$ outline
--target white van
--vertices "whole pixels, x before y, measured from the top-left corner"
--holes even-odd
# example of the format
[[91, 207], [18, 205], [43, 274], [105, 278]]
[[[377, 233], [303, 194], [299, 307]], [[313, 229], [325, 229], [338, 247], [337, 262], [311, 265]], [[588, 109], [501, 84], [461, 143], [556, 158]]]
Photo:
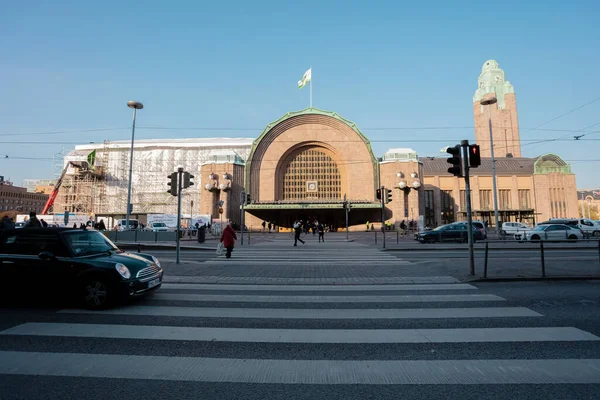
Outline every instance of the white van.
[[137, 230], [139, 226], [139, 221], [136, 219], [129, 219], [129, 229], [126, 228], [126, 219], [119, 219], [121, 220], [117, 220], [117, 228], [119, 231], [132, 230]]
[[590, 219], [585, 218], [559, 219], [555, 218], [539, 224], [564, 224], [572, 226], [575, 226], [581, 230], [585, 237], [593, 236], [599, 239], [600, 235], [600, 225], [594, 221]]

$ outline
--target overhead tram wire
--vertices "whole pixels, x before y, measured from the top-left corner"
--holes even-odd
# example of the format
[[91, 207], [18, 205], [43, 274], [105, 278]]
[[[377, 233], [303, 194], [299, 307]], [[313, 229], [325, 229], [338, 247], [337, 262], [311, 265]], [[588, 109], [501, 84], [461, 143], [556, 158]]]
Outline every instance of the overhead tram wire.
[[[0, 137], [7, 136], [19, 136], [58, 135], [75, 134], [110, 131], [121, 131], [119, 130], [129, 131], [129, 127], [123, 128], [103, 128], [93, 129], [71, 130], [65, 130], [41, 132], [9, 133], [0, 133]], [[173, 127], [139, 127], [136, 129], [159, 130], [186, 130], [191, 131], [195, 130], [206, 131], [241, 131], [262, 132], [265, 128], [245, 128], [223, 127], [191, 127], [187, 128]], [[362, 131], [399, 131], [422, 130], [444, 130], [467, 129], [471, 130], [476, 128], [473, 126], [450, 126], [446, 127], [442, 126], [438, 127], [387, 127], [361, 128]], [[540, 131], [563, 132], [574, 132], [570, 129], [536, 128], [530, 128], [523, 131]], [[313, 128], [313, 130], [328, 130], [333, 128], [325, 127], [323, 128]], [[510, 128], [510, 126], [507, 127], [494, 125], [494, 128]], [[599, 131], [592, 133], [599, 133]]]

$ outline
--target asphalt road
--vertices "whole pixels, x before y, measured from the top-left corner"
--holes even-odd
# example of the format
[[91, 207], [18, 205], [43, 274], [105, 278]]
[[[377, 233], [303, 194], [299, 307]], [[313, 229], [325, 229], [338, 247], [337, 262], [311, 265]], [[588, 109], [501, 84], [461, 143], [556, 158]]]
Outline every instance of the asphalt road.
[[[156, 295], [104, 313], [73, 309], [31, 307], [3, 308], [0, 317], [0, 370], [1, 374], [0, 399], [50, 399], [85, 398], [89, 400], [135, 398], [158, 399], [390, 399], [404, 398], [419, 399], [443, 398], [458, 399], [595, 399], [600, 388], [600, 369], [583, 369], [582, 360], [600, 360], [599, 282], [561, 282], [478, 283], [467, 289], [463, 284], [445, 284], [438, 289], [420, 286], [404, 287], [374, 287], [366, 294], [384, 296], [380, 303], [363, 303], [364, 292], [342, 287], [289, 288], [257, 286], [232, 287], [165, 284]], [[399, 295], [490, 295], [505, 299], [500, 301], [418, 302], [401, 303], [384, 300]], [[270, 296], [328, 296], [353, 297], [351, 302], [327, 303], [251, 302], [234, 296], [260, 296], [266, 293]], [[445, 315], [428, 318], [413, 316], [348, 318], [341, 313], [356, 313], [363, 309], [374, 310], [434, 312], [441, 309]], [[234, 297], [227, 301], [190, 301], [170, 300], [169, 296], [180, 293]], [[402, 340], [402, 332], [416, 330], [423, 332], [440, 329], [438, 340]], [[241, 311], [237, 317], [181, 316], [215, 309], [222, 312]], [[188, 331], [180, 338], [177, 329], [214, 328], [211, 339], [203, 339]], [[477, 339], [461, 339], [450, 332], [458, 329], [473, 329], [484, 334]], [[500, 310], [526, 311], [533, 315], [505, 317], [494, 314]], [[376, 375], [352, 368], [365, 360], [371, 361]], [[405, 364], [417, 360], [427, 365], [426, 370], [412, 373]], [[480, 317], [456, 317], [457, 310], [484, 312]], [[544, 334], [523, 337], [522, 329], [548, 329]], [[507, 328], [517, 331], [516, 341], [507, 341], [515, 332], [504, 332], [505, 338], [495, 336], [496, 331]], [[315, 310], [313, 317], [294, 318], [293, 313], [307, 309]], [[335, 310], [338, 315], [330, 319], [318, 317], [318, 311]], [[289, 318], [273, 318], [268, 310], [283, 311]], [[499, 362], [514, 362], [495, 371], [489, 366]], [[549, 365], [551, 369], [541, 371], [529, 361]], [[373, 339], [383, 331], [396, 332], [378, 341]], [[292, 339], [286, 339], [290, 331], [305, 332]], [[574, 329], [575, 337], [561, 333], [560, 329]], [[480, 362], [461, 370], [460, 362]], [[177, 368], [191, 360], [195, 362], [182, 371]], [[257, 310], [264, 312], [262, 317], [246, 315]], [[35, 366], [25, 360], [39, 356]], [[309, 363], [303, 367], [292, 364], [298, 360]], [[157, 327], [168, 327], [167, 331], [152, 331]], [[327, 337], [325, 330], [339, 332]], [[269, 330], [275, 338], [264, 339]], [[327, 375], [327, 384], [319, 380]]]
[[[466, 264], [459, 251], [381, 251], [371, 246], [340, 241], [321, 243], [309, 237], [307, 244], [294, 247], [287, 241], [235, 248], [233, 259], [217, 258], [213, 252], [183, 251], [181, 267], [173, 266], [174, 251], [152, 250], [163, 262], [168, 273], [160, 289], [152, 295], [104, 312], [92, 312], [54, 303], [4, 306], [0, 311], [0, 399], [121, 399], [125, 398], [168, 399], [435, 399], [596, 399], [600, 388], [600, 281], [460, 282]], [[530, 250], [493, 256], [493, 272], [525, 271]], [[546, 260], [572, 270], [578, 265], [563, 258], [577, 258], [568, 252], [550, 251]]]

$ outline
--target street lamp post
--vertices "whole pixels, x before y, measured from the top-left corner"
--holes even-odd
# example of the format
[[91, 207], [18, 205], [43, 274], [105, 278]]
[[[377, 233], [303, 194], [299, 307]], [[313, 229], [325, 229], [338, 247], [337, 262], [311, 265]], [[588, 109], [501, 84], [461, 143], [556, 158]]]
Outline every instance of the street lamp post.
[[132, 177], [133, 156], [134, 146], [135, 125], [136, 119], [136, 114], [138, 109], [143, 109], [143, 104], [139, 102], [135, 101], [128, 101], [127, 104], [128, 107], [133, 109], [133, 115], [132, 132], [130, 153], [129, 168], [128, 191], [127, 199], [126, 222], [126, 229], [129, 230], [129, 223], [131, 211], [131, 199]]
[[492, 167], [492, 173], [493, 195], [494, 206], [495, 226], [496, 235], [498, 235], [499, 231], [498, 202], [497, 197], [496, 166], [495, 163], [494, 148], [493, 135], [491, 115], [491, 105], [497, 103], [497, 99], [495, 95], [491, 94], [484, 97], [480, 102], [481, 105], [487, 106], [488, 112], [488, 116], [490, 139], [490, 151]]

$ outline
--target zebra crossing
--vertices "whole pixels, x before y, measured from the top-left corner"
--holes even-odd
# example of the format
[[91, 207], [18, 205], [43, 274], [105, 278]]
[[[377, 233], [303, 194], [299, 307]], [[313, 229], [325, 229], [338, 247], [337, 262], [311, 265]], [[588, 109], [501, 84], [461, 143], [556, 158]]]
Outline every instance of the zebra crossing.
[[[341, 240], [323, 242], [319, 243], [312, 235], [307, 235], [302, 237], [306, 244], [298, 243], [298, 246], [292, 246], [293, 240], [283, 240], [279, 239], [248, 246], [239, 246], [235, 247], [232, 258], [247, 265], [254, 265], [269, 266], [285, 264], [300, 264], [304, 265], [313, 263], [337, 265], [341, 264], [349, 266], [360, 266], [368, 264], [374, 264], [384, 266], [404, 266], [413, 265], [412, 262], [400, 259], [392, 254], [378, 250], [372, 246]], [[224, 254], [214, 259], [203, 262], [208, 265], [226, 265], [229, 261]]]
[[[4, 343], [0, 355], [0, 375], [9, 376], [126, 379], [121, 385], [142, 381], [283, 385], [294, 393], [300, 393], [302, 385], [395, 385], [600, 384], [600, 359], [555, 357], [556, 350], [566, 344], [597, 343], [600, 337], [571, 326], [547, 326], [545, 316], [529, 308], [507, 305], [507, 299], [448, 277], [421, 277], [438, 283], [416, 283], [373, 285], [243, 284], [167, 283], [154, 295], [126, 306], [95, 312], [77, 309], [62, 309], [41, 321], [26, 322], [0, 331], [0, 343]], [[515, 345], [534, 354], [524, 357], [508, 357], [503, 354]], [[482, 351], [492, 345], [492, 356], [482, 357]], [[128, 350], [141, 343], [144, 354]], [[18, 344], [28, 345], [26, 350], [15, 350]], [[180, 351], [178, 343], [186, 343]]]

